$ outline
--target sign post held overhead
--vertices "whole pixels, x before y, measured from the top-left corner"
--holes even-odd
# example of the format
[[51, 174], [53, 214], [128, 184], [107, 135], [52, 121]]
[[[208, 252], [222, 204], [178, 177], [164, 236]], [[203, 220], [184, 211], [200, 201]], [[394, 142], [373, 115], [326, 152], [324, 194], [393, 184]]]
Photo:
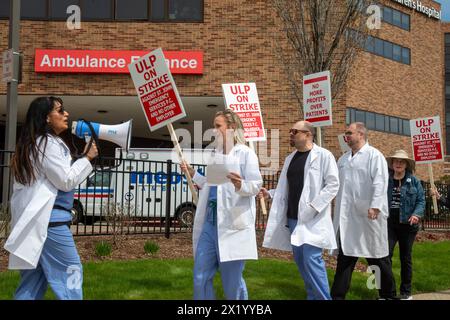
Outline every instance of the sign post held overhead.
[[[244, 128], [244, 137], [252, 150], [256, 152], [254, 144], [255, 141], [265, 141], [266, 138], [261, 110], [259, 100], [255, 83], [236, 83], [232, 84], [222, 84], [222, 88], [225, 101], [226, 108], [235, 112], [241, 120]], [[261, 198], [260, 202], [263, 215], [267, 215], [267, 210], [265, 204], [265, 200]]]
[[[422, 118], [410, 120], [410, 124], [411, 138], [414, 158], [417, 164], [428, 164], [431, 188], [435, 189], [432, 167], [432, 163], [437, 162], [444, 162], [442, 136], [440, 124], [440, 116], [435, 116], [437, 117]], [[438, 210], [436, 196], [433, 196], [434, 213], [437, 214]]]
[[[138, 60], [128, 65], [129, 70], [137, 92], [141, 106], [144, 112], [148, 124], [151, 131], [154, 131], [164, 126], [167, 126], [178, 155], [181, 162], [184, 162], [184, 158], [177, 138], [172, 125], [173, 122], [185, 117], [186, 115], [181, 99], [179, 95], [174, 81], [166, 62], [162, 49], [159, 48], [142, 57]], [[195, 204], [197, 202], [198, 197], [189, 172], [186, 172], [186, 176], [193, 198]]]
[[310, 122], [313, 126], [317, 127], [317, 132], [318, 144], [322, 146], [321, 137], [321, 127], [326, 126], [332, 126], [332, 112], [331, 89], [331, 78], [329, 70], [304, 76], [303, 79], [303, 104], [304, 120]]

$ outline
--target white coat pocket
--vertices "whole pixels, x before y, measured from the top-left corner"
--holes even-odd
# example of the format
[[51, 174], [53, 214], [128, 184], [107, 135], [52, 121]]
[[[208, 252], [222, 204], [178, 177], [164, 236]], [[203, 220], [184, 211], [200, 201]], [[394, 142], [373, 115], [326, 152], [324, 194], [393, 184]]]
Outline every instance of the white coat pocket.
[[318, 213], [312, 206], [308, 205], [306, 205], [300, 212], [300, 219], [302, 223], [306, 223], [310, 221], [315, 218]]
[[241, 206], [231, 208], [230, 212], [231, 214], [231, 228], [234, 229], [240, 230], [242, 229], [246, 229], [252, 222], [252, 218], [251, 209], [250, 211], [247, 207]]

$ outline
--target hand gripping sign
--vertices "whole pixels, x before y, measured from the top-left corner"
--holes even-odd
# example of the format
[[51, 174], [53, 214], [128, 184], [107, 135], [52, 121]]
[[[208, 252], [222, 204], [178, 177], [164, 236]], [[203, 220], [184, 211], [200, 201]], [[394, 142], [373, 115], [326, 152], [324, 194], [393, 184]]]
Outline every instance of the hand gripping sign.
[[[440, 116], [435, 117], [414, 119], [410, 121], [411, 138], [414, 158], [417, 164], [428, 164], [428, 168], [430, 179], [431, 188], [435, 188], [432, 167], [432, 163], [444, 161], [442, 142], [442, 136], [440, 124]], [[436, 196], [433, 196], [434, 213], [437, 214], [438, 212]]]
[[[226, 108], [235, 112], [241, 120], [244, 128], [244, 137], [249, 144], [251, 149], [255, 152], [254, 141], [265, 141], [266, 139], [261, 110], [255, 83], [234, 83], [232, 84], [222, 84], [222, 88], [225, 101]], [[263, 215], [267, 215], [267, 212], [264, 199], [262, 197], [260, 202]]]
[[[167, 126], [181, 162], [185, 161], [175, 133], [172, 123], [186, 116], [185, 111], [174, 81], [167, 65], [165, 59], [162, 49], [158, 48], [132, 63], [128, 65], [129, 70], [137, 92], [141, 106], [146, 117], [150, 130], [154, 131], [164, 126]], [[185, 172], [188, 182], [195, 203], [197, 203], [197, 194], [191, 179], [189, 172]]]

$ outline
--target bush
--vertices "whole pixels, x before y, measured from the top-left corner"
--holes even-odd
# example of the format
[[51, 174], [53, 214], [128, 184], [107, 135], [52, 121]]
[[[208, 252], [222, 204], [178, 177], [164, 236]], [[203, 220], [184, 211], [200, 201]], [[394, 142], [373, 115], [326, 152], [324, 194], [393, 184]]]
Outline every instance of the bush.
[[103, 257], [110, 256], [112, 251], [112, 247], [110, 243], [103, 241], [99, 242], [95, 245], [95, 251], [97, 256], [99, 257]]
[[152, 241], [146, 241], [144, 245], [144, 250], [145, 252], [150, 254], [154, 254], [158, 252], [160, 248], [158, 244]]

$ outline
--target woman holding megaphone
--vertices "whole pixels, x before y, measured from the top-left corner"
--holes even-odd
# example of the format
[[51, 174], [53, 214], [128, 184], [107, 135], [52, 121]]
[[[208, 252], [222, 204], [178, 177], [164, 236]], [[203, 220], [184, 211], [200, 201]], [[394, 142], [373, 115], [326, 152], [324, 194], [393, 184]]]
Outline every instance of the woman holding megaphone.
[[242, 123], [238, 115], [229, 110], [216, 113], [214, 121], [216, 150], [214, 159], [221, 159], [229, 164], [233, 163], [232, 168], [221, 183], [211, 183], [211, 176], [212, 164], [208, 165], [206, 178], [185, 162], [180, 165], [183, 172], [189, 171], [194, 181], [200, 188], [199, 200], [197, 205], [194, 223], [193, 234], [194, 264], [194, 299], [198, 300], [215, 299], [213, 281], [216, 271], [220, 270], [223, 288], [225, 296], [228, 300], [248, 300], [248, 295], [246, 286], [243, 276], [243, 272], [246, 259], [257, 259], [257, 250], [255, 228], [256, 207], [255, 198], [262, 184], [262, 179], [257, 156], [245, 143]]
[[99, 155], [95, 143], [85, 147], [85, 156], [73, 162], [69, 149], [59, 135], [68, 129], [68, 112], [64, 110], [62, 99], [54, 97], [39, 97], [32, 101], [27, 112], [25, 123], [22, 129], [11, 164], [14, 181], [13, 192], [11, 200], [12, 229], [4, 248], [10, 252], [9, 269], [20, 269], [21, 279], [15, 294], [15, 299], [42, 299], [49, 284], [58, 299], [82, 299], [82, 267], [70, 228], [72, 218], [71, 211], [73, 205], [74, 189], [93, 171], [90, 161]]

